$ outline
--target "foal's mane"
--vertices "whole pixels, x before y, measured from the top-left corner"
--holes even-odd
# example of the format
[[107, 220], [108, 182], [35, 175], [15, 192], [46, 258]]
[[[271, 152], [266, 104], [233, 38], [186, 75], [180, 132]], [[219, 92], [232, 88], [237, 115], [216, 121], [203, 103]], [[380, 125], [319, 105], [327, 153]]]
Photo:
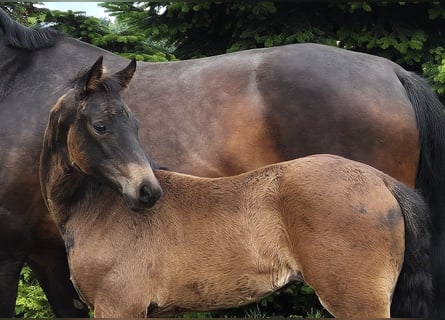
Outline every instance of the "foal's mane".
[[[122, 89], [122, 85], [120, 80], [116, 74], [104, 74], [100, 79], [93, 84], [93, 87], [89, 87], [93, 91], [114, 92], [118, 92]], [[89, 71], [89, 67], [85, 67], [72, 79], [68, 81], [72, 86], [81, 85], [85, 83]]]
[[5, 44], [12, 47], [33, 51], [34, 50], [53, 46], [61, 34], [61, 33], [52, 28], [32, 29], [22, 25], [13, 20], [4, 10], [0, 9], [0, 28], [3, 32]]

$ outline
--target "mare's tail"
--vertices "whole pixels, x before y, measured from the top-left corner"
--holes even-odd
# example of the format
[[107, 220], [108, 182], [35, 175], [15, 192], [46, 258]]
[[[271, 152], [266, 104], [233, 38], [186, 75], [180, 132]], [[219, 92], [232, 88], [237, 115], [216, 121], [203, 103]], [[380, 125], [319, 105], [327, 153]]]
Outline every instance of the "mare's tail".
[[397, 283], [394, 293], [391, 308], [391, 317], [428, 317], [431, 306], [433, 291], [431, 276], [431, 270], [429, 250], [430, 250], [430, 216], [428, 212], [428, 208], [422, 197], [413, 190], [394, 180], [386, 182], [389, 190], [398, 202], [404, 217], [405, 233], [405, 247], [404, 262]]
[[434, 293], [431, 315], [435, 318], [445, 317], [445, 282], [445, 118], [443, 106], [437, 97], [427, 84], [424, 79], [414, 74], [400, 71], [396, 71], [397, 76], [404, 87], [406, 91], [407, 95], [413, 106], [417, 122], [419, 133], [419, 145], [420, 153], [418, 169], [415, 186], [422, 194], [428, 204], [431, 216], [432, 230], [432, 235], [430, 252], [431, 258]]

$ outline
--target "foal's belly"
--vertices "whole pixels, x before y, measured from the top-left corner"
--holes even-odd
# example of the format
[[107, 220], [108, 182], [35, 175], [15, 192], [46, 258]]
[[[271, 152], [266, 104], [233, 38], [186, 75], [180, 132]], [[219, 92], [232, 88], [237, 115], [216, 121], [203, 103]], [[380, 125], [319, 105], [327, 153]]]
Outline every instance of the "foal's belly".
[[289, 272], [274, 285], [271, 284], [271, 275], [260, 275], [244, 274], [235, 279], [228, 281], [222, 277], [216, 281], [201, 279], [196, 279], [188, 283], [183, 291], [176, 289], [175, 292], [171, 292], [172, 296], [162, 304], [153, 304], [154, 308], [148, 310], [147, 316], [151, 317], [153, 316], [170, 315], [184, 312], [195, 311], [203, 311], [221, 309], [236, 307], [257, 301], [263, 298], [284, 286], [290, 282], [300, 279], [296, 272]]
[[169, 288], [166, 298], [156, 301], [156, 307], [148, 311], [148, 316], [170, 315], [190, 311], [203, 311], [236, 307], [257, 301], [265, 297], [275, 291], [292, 282], [302, 280], [301, 274], [286, 267], [276, 270], [270, 273], [241, 273], [245, 270], [228, 270], [228, 272], [223, 274], [210, 274], [202, 273], [191, 275], [184, 281], [180, 280], [182, 286], [178, 287], [177, 281]]

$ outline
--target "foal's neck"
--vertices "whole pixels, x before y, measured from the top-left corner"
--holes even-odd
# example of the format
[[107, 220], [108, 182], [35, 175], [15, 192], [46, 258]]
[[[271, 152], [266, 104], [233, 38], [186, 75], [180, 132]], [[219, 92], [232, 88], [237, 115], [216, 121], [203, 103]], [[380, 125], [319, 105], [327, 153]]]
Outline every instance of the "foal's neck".
[[67, 141], [67, 131], [53, 125], [51, 121], [45, 133], [40, 162], [40, 176], [42, 192], [45, 201], [54, 219], [59, 226], [67, 221], [69, 217], [70, 207], [78, 200], [79, 194], [82, 190], [92, 184], [91, 179], [73, 165], [70, 160], [68, 153], [66, 141]]

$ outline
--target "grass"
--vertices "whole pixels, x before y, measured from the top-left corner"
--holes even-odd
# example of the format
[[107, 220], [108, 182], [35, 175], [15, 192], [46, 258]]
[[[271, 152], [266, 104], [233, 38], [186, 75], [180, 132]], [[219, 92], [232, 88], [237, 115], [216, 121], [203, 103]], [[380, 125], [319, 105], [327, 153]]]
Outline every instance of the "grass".
[[[177, 317], [180, 318], [250, 318], [254, 319], [265, 318], [290, 317], [295, 318], [322, 318], [326, 316], [318, 302], [318, 299], [311, 288], [302, 284], [297, 284], [288, 287], [267, 297], [260, 301], [243, 307], [209, 312], [197, 312], [185, 314]], [[21, 271], [16, 308], [16, 314], [19, 317], [32, 318], [49, 318], [54, 317], [47, 300], [42, 290], [29, 267], [25, 266]]]

